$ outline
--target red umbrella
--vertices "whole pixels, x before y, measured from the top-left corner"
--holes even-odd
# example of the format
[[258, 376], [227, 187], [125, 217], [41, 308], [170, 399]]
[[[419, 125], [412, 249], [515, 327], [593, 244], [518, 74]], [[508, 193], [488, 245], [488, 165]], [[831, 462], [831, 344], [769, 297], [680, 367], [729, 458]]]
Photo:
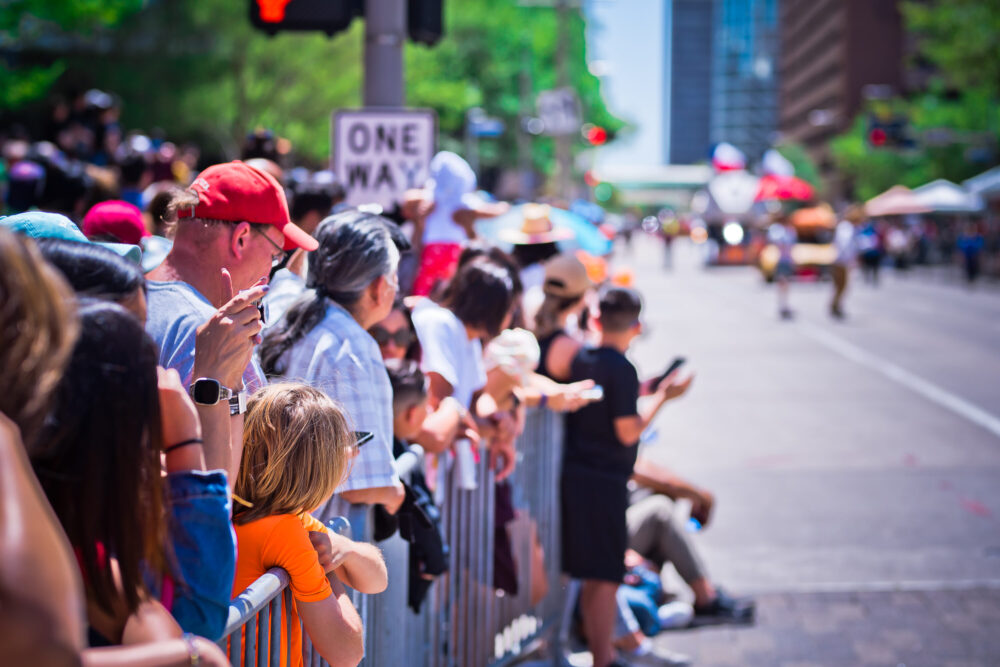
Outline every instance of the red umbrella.
[[814, 195], [814, 188], [807, 182], [793, 176], [785, 176], [774, 174], [768, 174], [761, 178], [755, 201], [777, 200], [781, 201], [790, 200], [810, 201]]

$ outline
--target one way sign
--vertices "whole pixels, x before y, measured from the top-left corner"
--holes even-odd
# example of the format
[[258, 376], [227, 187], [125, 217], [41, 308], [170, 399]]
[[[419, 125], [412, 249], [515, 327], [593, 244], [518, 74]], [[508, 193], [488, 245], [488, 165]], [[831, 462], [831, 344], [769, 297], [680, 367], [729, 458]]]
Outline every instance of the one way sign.
[[376, 203], [388, 210], [392, 209], [407, 189], [422, 187], [428, 177], [430, 162], [435, 152], [436, 136], [436, 117], [432, 110], [372, 109], [338, 111], [334, 113], [332, 139], [333, 150], [332, 169], [346, 189], [348, 204], [353, 206]]

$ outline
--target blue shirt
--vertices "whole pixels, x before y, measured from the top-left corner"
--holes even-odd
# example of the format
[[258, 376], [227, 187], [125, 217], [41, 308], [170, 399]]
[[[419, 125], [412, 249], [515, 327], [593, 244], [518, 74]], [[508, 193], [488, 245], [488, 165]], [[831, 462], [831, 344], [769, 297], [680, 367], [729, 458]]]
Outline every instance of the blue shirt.
[[[184, 385], [189, 386], [193, 380], [193, 371], [197, 328], [209, 320], [217, 309], [199, 292], [189, 284], [177, 281], [147, 281], [148, 316], [146, 330], [160, 348], [159, 362], [161, 366], [177, 370]], [[266, 379], [256, 359], [252, 359], [242, 375], [246, 392], [251, 393], [266, 384]]]
[[223, 470], [211, 471], [191, 471], [170, 474], [167, 478], [167, 491], [171, 515], [169, 528], [175, 559], [170, 565], [177, 578], [171, 612], [184, 631], [216, 640], [222, 636], [227, 620], [236, 563], [236, 540], [230, 519], [230, 506], [227, 477]]

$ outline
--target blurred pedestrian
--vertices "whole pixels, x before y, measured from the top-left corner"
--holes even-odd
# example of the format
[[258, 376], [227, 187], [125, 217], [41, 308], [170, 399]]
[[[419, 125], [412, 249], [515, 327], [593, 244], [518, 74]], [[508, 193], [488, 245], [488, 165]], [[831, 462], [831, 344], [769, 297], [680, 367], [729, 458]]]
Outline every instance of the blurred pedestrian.
[[843, 309], [842, 302], [848, 283], [850, 270], [857, 258], [858, 248], [856, 226], [864, 220], [864, 205], [855, 205], [848, 208], [843, 219], [836, 225], [834, 233], [834, 245], [837, 255], [831, 267], [831, 275], [834, 287], [833, 297], [830, 308], [830, 315], [837, 319], [843, 319], [845, 315]]
[[423, 296], [430, 294], [437, 284], [450, 278], [456, 270], [463, 243], [474, 236], [474, 223], [479, 218], [496, 216], [508, 210], [506, 205], [485, 202], [474, 194], [477, 185], [475, 173], [466, 161], [454, 153], [443, 151], [433, 157], [430, 166], [430, 180], [421, 200], [410, 207], [416, 211], [415, 218], [422, 243], [420, 266], [413, 287], [413, 294]]
[[793, 319], [794, 314], [789, 305], [789, 285], [795, 274], [795, 265], [793, 255], [793, 250], [797, 240], [797, 233], [786, 217], [781, 217], [768, 227], [768, 240], [778, 249], [778, 258], [774, 273], [774, 277], [776, 285], [779, 317], [785, 320]]
[[957, 248], [962, 258], [964, 272], [967, 283], [971, 286], [977, 279], [980, 273], [981, 257], [985, 244], [983, 236], [975, 223], [970, 222], [964, 225], [961, 233], [957, 240]]
[[883, 254], [883, 244], [881, 236], [873, 220], [869, 219], [863, 224], [858, 232], [857, 247], [860, 257], [863, 277], [866, 282], [874, 286], [878, 285], [879, 270], [881, 265]]

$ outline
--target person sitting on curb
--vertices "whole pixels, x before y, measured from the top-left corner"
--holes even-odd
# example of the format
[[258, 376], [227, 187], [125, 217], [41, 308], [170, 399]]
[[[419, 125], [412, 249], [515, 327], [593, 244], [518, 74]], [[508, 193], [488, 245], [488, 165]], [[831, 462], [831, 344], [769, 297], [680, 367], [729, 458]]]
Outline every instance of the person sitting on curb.
[[630, 505], [627, 512], [627, 522], [630, 548], [654, 564], [658, 572], [669, 562], [692, 591], [694, 598], [694, 625], [730, 622], [753, 622], [756, 604], [750, 599], [733, 597], [710, 580], [705, 567], [691, 540], [691, 535], [684, 526], [679, 525], [674, 512], [674, 502], [680, 499], [688, 499], [692, 502], [691, 517], [705, 527], [710, 522], [714, 505], [714, 497], [710, 492], [696, 487], [641, 455], [636, 462], [630, 485]]

